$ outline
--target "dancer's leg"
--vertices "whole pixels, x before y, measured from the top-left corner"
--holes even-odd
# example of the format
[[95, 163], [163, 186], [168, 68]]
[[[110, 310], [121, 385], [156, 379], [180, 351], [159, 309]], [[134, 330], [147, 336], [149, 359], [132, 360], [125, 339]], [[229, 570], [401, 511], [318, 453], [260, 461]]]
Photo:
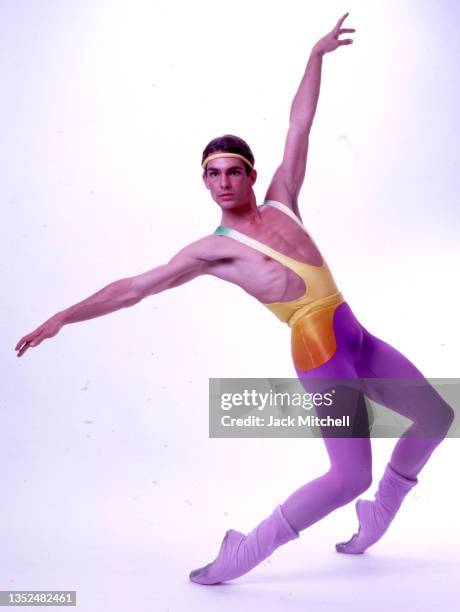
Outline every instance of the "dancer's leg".
[[[365, 392], [368, 397], [410, 419], [413, 423], [395, 445], [390, 461], [391, 466], [399, 473], [409, 479], [415, 479], [435, 449], [444, 438], [453, 421], [454, 411], [430, 384], [419, 370], [403, 355], [389, 344], [379, 339], [364, 329], [362, 355], [359, 368], [360, 375], [366, 379]], [[376, 379], [375, 384], [372, 379], [377, 377], [387, 379], [404, 379], [404, 384], [381, 384]], [[409, 379], [414, 381], [414, 386], [405, 384]]]
[[[323, 432], [323, 436], [330, 462], [330, 469], [326, 473], [302, 486], [290, 495], [282, 505], [283, 514], [291, 525], [298, 531], [303, 530], [338, 508], [348, 503], [369, 488], [372, 480], [372, 458], [370, 441], [368, 437], [327, 437], [327, 432]], [[360, 419], [364, 422], [363, 428], [368, 427], [367, 411], [363, 395], [358, 391], [351, 388], [341, 392], [340, 413], [350, 415], [352, 423]], [[318, 410], [318, 416], [324, 416]], [[332, 414], [329, 408], [328, 414]]]
[[[360, 383], [355, 365], [356, 358], [361, 350], [363, 335], [362, 328], [346, 302], [339, 305], [333, 313], [333, 333], [337, 348], [331, 359], [318, 367], [303, 371], [296, 367], [296, 371], [300, 381], [307, 392], [319, 391], [324, 392], [331, 380], [340, 384], [341, 380], [351, 382], [356, 381], [354, 387], [340, 387], [339, 400], [326, 409], [316, 408], [318, 416], [347, 414], [351, 417], [351, 431], [343, 431], [343, 437], [337, 437], [337, 431], [330, 433], [326, 427], [321, 430], [329, 457], [331, 466], [327, 473], [299, 488], [282, 505], [283, 512], [289, 522], [299, 531], [304, 529], [328, 514], [335, 509], [346, 504], [369, 487], [372, 479], [372, 459], [367, 410], [364, 398], [359, 389]], [[295, 331], [298, 335], [293, 337], [294, 359], [296, 354], [321, 354], [321, 344], [327, 345], [308, 321], [303, 327]]]
[[[327, 427], [323, 427], [322, 431], [331, 465], [327, 473], [300, 487], [282, 504], [276, 507], [274, 512], [247, 535], [233, 529], [226, 532], [216, 559], [211, 563], [190, 573], [190, 580], [202, 584], [215, 584], [242, 576], [268, 556], [279, 546], [299, 536], [299, 532], [350, 501], [369, 488], [371, 481], [371, 465], [372, 461], [369, 437], [355, 438], [351, 436], [352, 431], [344, 432], [344, 438], [326, 437], [329, 432]], [[350, 415], [351, 429], [368, 432], [369, 428], [366, 405], [362, 393], [357, 389], [343, 388], [340, 393], [341, 402], [337, 405], [337, 412]], [[317, 407], [317, 416], [334, 415], [330, 408], [324, 411]]]
[[[336, 545], [337, 552], [360, 554], [379, 540], [387, 530], [407, 494], [418, 483], [417, 476], [435, 449], [444, 438], [454, 418], [453, 410], [408, 359], [388, 344], [378, 339], [363, 328], [364, 333], [362, 351], [362, 358], [359, 369], [361, 376], [366, 377], [366, 394], [372, 399], [412, 420], [413, 423], [398, 441], [393, 451], [390, 461], [380, 482], [374, 501], [358, 499], [356, 506], [359, 523], [359, 531], [347, 542], [343, 542]], [[376, 377], [390, 379], [405, 379], [403, 384], [374, 381]], [[408, 379], [414, 380], [414, 386], [407, 385]]]
[[[232, 529], [225, 534], [217, 557], [213, 562], [190, 573], [190, 579], [201, 584], [214, 584], [238, 577], [246, 573], [274, 551], [278, 546], [298, 537], [299, 532], [335, 509], [342, 506], [368, 488], [371, 478], [371, 453], [369, 437], [353, 438], [350, 432], [344, 432], [344, 438], [328, 438], [328, 429], [323, 427], [322, 431], [331, 463], [331, 468], [327, 473], [296, 491], [268, 517], [247, 535]], [[335, 334], [337, 349], [331, 359], [321, 366], [306, 371], [296, 370], [306, 390], [311, 390], [312, 378], [321, 378], [320, 386], [327, 387], [329, 378], [358, 378], [353, 363], [353, 356], [362, 341], [362, 331], [347, 304], [343, 303], [336, 308], [331, 332]], [[353, 430], [358, 429], [368, 435], [367, 411], [362, 393], [352, 388], [344, 388], [341, 392], [342, 401], [336, 408], [342, 414], [349, 414]], [[309, 342], [312, 335], [306, 332], [301, 341]], [[315, 343], [322, 342], [318, 334], [313, 334]]]

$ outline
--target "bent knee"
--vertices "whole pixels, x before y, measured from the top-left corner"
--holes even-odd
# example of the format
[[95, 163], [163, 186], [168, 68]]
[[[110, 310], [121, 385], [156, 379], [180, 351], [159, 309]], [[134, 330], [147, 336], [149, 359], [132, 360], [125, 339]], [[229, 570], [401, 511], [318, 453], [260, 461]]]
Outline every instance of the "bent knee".
[[439, 426], [442, 434], [446, 435], [455, 419], [455, 413], [452, 407], [448, 404], [444, 403], [442, 408], [439, 412]]
[[447, 428], [448, 429], [449, 429], [455, 419], [455, 412], [453, 408], [448, 404], [446, 404], [444, 409], [443, 412], [443, 419]]
[[435, 436], [445, 437], [455, 419], [455, 413], [452, 407], [444, 401], [442, 401], [436, 405], [436, 409], [428, 422], [425, 421], [417, 422], [417, 426], [422, 430], [424, 435], [428, 437]]

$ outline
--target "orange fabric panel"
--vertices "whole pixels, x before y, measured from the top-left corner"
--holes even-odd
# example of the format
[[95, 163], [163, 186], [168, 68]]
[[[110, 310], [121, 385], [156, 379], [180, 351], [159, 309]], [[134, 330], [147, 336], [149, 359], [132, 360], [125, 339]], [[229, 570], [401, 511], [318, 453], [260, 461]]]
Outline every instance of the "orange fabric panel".
[[291, 350], [294, 363], [297, 368], [303, 371], [307, 371], [320, 366], [329, 361], [336, 351], [337, 345], [333, 325], [333, 319], [334, 313], [339, 304], [333, 304], [315, 311], [301, 318], [295, 325], [292, 330], [291, 339]]

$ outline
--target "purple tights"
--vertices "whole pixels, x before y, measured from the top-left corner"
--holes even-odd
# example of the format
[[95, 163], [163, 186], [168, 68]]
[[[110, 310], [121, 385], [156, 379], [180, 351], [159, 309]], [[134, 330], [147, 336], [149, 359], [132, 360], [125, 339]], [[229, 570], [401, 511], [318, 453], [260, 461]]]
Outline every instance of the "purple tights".
[[[337, 307], [333, 321], [337, 350], [329, 361], [306, 372], [296, 369], [298, 377], [307, 391], [312, 391], [308, 378], [366, 379], [347, 389], [341, 397], [340, 414], [350, 414], [352, 420], [365, 431], [368, 426], [368, 418], [364, 395], [414, 422], [396, 444], [391, 456], [390, 465], [396, 475], [414, 482], [436, 447], [446, 435], [454, 416], [452, 409], [411, 362], [393, 347], [369, 333], [357, 320], [348, 304], [344, 302]], [[327, 428], [322, 433], [331, 464], [330, 469], [323, 475], [307, 483], [291, 494], [281, 506], [283, 514], [293, 528], [300, 532], [337, 508], [346, 504], [368, 489], [372, 481], [372, 460], [370, 439], [366, 436], [345, 438], [327, 437]], [[372, 378], [394, 378], [417, 379], [427, 384], [405, 389], [403, 385], [381, 385], [372, 382]]]
[[[336, 349], [331, 358], [322, 365], [306, 371], [296, 370], [304, 388], [309, 392], [335, 388], [337, 401], [333, 403], [334, 414], [330, 407], [316, 408], [317, 417], [350, 415], [350, 430], [340, 430], [341, 437], [326, 427], [320, 429], [332, 465], [326, 473], [301, 487], [247, 535], [232, 529], [227, 531], [215, 560], [207, 565], [192, 571], [189, 578], [195, 583], [210, 585], [237, 578], [248, 572], [281, 545], [299, 537], [299, 533], [337, 508], [346, 504], [370, 487], [372, 476], [372, 461], [368, 418], [365, 396], [405, 416], [413, 422], [396, 444], [373, 501], [359, 499], [355, 505], [359, 522], [359, 530], [349, 541], [335, 544], [339, 553], [360, 554], [379, 540], [388, 528], [406, 495], [418, 482], [416, 477], [436, 447], [446, 435], [454, 416], [452, 409], [414, 366], [398, 351], [369, 333], [356, 319], [347, 303], [343, 302], [334, 311], [332, 326], [318, 326], [316, 332], [295, 326], [294, 346], [309, 351], [308, 341], [312, 339], [314, 349], [310, 353], [315, 357], [328, 354], [331, 344], [329, 334], [333, 333]], [[397, 379], [410, 379], [410, 385], [382, 383], [381, 379]], [[412, 379], [421, 384], [414, 385]]]

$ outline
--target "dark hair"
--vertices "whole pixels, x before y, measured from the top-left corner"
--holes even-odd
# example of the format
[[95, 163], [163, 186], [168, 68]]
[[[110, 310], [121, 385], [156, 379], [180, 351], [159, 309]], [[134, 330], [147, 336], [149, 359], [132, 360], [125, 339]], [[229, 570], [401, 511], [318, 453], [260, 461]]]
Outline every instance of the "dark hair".
[[[202, 157], [202, 164], [206, 157], [215, 152], [220, 152], [237, 153], [242, 155], [248, 159], [254, 167], [255, 158], [248, 144], [242, 139], [233, 135], [227, 134], [222, 136], [215, 138], [208, 143], [203, 152]], [[247, 163], [241, 160], [243, 162], [247, 176], [249, 175], [252, 169]]]

